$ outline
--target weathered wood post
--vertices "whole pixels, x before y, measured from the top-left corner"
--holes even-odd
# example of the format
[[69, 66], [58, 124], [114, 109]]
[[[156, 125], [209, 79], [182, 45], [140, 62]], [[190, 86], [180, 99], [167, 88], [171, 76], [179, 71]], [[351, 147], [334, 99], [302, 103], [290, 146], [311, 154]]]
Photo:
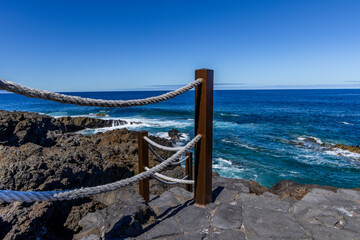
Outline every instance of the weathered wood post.
[[212, 146], [213, 124], [213, 70], [207, 69], [199, 69], [195, 71], [195, 79], [202, 78], [202, 83], [195, 88], [195, 136], [201, 134], [202, 136], [200, 141], [195, 145], [195, 203], [202, 205], [205, 205], [212, 202]]
[[[145, 167], [149, 167], [148, 150], [148, 143], [144, 139], [145, 135], [147, 137], [149, 132], [145, 131], [141, 131], [139, 132], [138, 133], [138, 157], [139, 161], [138, 163], [139, 169], [139, 173], [143, 172], [145, 171]], [[139, 181], [139, 194], [147, 201], [145, 202], [149, 202], [149, 178], [146, 178], [146, 179]]]
[[[192, 152], [187, 152], [186, 155], [188, 157], [186, 161], [186, 175], [188, 176], [188, 180], [193, 180], [193, 171], [192, 156]], [[188, 191], [192, 192], [193, 190], [193, 186], [190, 184], [186, 184], [186, 188], [184, 188]]]

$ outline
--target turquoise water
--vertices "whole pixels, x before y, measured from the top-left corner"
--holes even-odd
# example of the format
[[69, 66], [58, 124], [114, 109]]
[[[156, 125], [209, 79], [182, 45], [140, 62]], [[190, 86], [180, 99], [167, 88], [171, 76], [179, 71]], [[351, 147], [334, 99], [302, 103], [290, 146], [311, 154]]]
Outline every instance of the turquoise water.
[[[329, 146], [339, 143], [350, 145], [359, 145], [360, 127], [360, 90], [240, 90], [238, 91], [214, 91], [214, 131], [213, 168], [223, 176], [234, 178], [253, 179], [266, 186], [270, 186], [283, 179], [291, 179], [301, 183], [311, 183], [349, 188], [360, 187], [360, 154], [353, 153], [321, 146], [321, 142]], [[106, 119], [122, 119], [142, 122], [142, 124], [124, 126], [129, 129], [138, 130], [147, 130], [153, 135], [167, 137], [167, 131], [174, 127], [184, 133], [182, 140], [179, 144], [183, 144], [194, 136], [194, 92], [187, 93], [166, 102], [147, 106], [124, 109], [113, 109], [84, 107], [62, 104], [27, 98], [11, 94], [0, 94], [0, 109], [11, 110], [33, 111], [54, 116], [95, 116], [99, 113], [106, 114]], [[77, 96], [108, 99], [130, 99], [147, 97], [157, 95], [164, 92], [93, 92], [89, 93], [70, 93]], [[113, 129], [117, 127], [103, 129], [87, 130], [82, 132], [86, 134]], [[311, 136], [317, 140], [318, 144], [304, 139]], [[302, 146], [291, 144], [302, 142]]]

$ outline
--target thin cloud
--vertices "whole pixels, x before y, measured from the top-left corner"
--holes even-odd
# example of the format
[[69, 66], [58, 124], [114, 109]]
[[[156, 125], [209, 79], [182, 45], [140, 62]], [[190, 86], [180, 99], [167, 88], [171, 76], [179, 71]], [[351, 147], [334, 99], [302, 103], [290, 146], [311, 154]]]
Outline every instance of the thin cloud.
[[177, 88], [187, 85], [185, 84], [169, 84], [167, 85], [153, 85], [147, 86], [150, 88]]
[[215, 86], [243, 86], [247, 84], [239, 83], [215, 83]]

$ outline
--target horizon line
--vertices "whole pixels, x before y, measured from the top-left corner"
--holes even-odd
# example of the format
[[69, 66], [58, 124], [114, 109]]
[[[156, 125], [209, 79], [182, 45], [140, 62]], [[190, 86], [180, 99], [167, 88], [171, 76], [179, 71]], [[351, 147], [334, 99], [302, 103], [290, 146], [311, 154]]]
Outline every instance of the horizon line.
[[[254, 88], [234, 89], [214, 89], [214, 91], [249, 91], [260, 90], [258, 91], [275, 90], [279, 91], [282, 90], [288, 90], [286, 91], [293, 90], [360, 90], [360, 86], [359, 88]], [[82, 93], [101, 92], [165, 92], [174, 91], [174, 89], [158, 90], [149, 90], [151, 89], [146, 90], [142, 89], [144, 90], [102, 90], [94, 91], [90, 90], [78, 91], [55, 91], [55, 93]], [[0, 94], [14, 94], [18, 95], [18, 94], [1, 90], [0, 89]], [[188, 91], [194, 91], [194, 89], [192, 89]]]

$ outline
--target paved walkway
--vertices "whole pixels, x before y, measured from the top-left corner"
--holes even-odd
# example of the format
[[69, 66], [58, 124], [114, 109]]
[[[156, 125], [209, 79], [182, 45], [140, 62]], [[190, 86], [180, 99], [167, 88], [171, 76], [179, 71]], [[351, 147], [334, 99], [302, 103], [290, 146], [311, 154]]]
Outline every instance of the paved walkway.
[[214, 191], [215, 198], [213, 203], [203, 207], [193, 205], [192, 195], [181, 188], [174, 188], [151, 201], [150, 204], [159, 219], [148, 231], [138, 238], [143, 239], [245, 239], [334, 239], [338, 240], [351, 239], [360, 239], [360, 191], [339, 189], [336, 193], [320, 189], [314, 189], [310, 192], [300, 201], [284, 200], [278, 200], [278, 196], [267, 192], [260, 196], [250, 194], [248, 188], [236, 180], [218, 178], [215, 182]]
[[[267, 192], [260, 196], [250, 194], [248, 188], [238, 180], [215, 177], [214, 182], [214, 202], [204, 207], [194, 205], [192, 193], [186, 191], [182, 188], [175, 187], [159, 196], [153, 197], [149, 205], [155, 214], [153, 221], [142, 226], [142, 234], [134, 238], [124, 238], [128, 239], [224, 239], [250, 239], [327, 239], [341, 240], [352, 239], [360, 239], [360, 191], [339, 189], [336, 193], [320, 189], [314, 189], [299, 201], [289, 200], [279, 200], [277, 195]], [[82, 239], [99, 239], [95, 236], [88, 236]]]

